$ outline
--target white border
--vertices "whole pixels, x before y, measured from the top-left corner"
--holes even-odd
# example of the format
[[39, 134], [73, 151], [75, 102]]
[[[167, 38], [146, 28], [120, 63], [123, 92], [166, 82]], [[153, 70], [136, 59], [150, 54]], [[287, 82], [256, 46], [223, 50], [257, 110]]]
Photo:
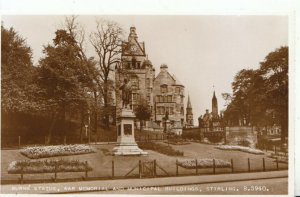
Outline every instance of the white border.
[[[2, 15], [65, 15], [73, 14], [80, 15], [199, 15], [285, 15], [289, 16], [289, 60], [290, 65], [289, 70], [290, 75], [289, 100], [289, 150], [290, 154], [289, 163], [289, 196], [294, 196], [294, 157], [293, 150], [299, 150], [300, 144], [294, 146], [294, 139], [300, 139], [300, 116], [299, 107], [296, 107], [296, 99], [299, 103], [300, 97], [299, 89], [300, 87], [300, 80], [295, 79], [300, 76], [300, 71], [295, 67], [299, 61], [299, 49], [300, 27], [296, 22], [300, 23], [299, 6], [299, 1], [287, 0], [209, 0], [106, 0], [17, 0], [0, 0], [0, 9]], [[300, 194], [300, 183], [295, 187], [299, 196]], [[296, 162], [296, 167], [300, 168], [299, 158]], [[300, 177], [298, 174], [297, 178], [299, 182]], [[295, 130], [298, 131], [295, 136]], [[298, 152], [296, 156], [300, 157]]]

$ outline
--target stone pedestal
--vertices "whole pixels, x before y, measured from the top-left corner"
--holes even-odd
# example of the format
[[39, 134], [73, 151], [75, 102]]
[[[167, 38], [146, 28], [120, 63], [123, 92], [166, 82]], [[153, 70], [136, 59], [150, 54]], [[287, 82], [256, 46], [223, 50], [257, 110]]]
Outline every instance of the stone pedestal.
[[118, 145], [113, 149], [113, 155], [147, 155], [149, 154], [138, 147], [134, 137], [134, 121], [135, 115], [134, 115], [132, 110], [130, 109], [122, 109], [120, 117], [118, 117], [117, 122], [117, 134], [118, 136], [117, 141]]

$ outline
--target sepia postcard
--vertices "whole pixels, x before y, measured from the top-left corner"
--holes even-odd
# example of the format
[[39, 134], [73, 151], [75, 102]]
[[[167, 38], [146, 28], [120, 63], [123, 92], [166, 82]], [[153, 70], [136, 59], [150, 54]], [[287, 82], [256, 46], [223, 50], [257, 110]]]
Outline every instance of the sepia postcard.
[[1, 194], [74, 194], [181, 195], [275, 195], [294, 196], [293, 164], [293, 129], [291, 103], [291, 64], [295, 46], [291, 42], [291, 19], [289, 14], [171, 14], [102, 14], [54, 14], [7, 14], [1, 16]]

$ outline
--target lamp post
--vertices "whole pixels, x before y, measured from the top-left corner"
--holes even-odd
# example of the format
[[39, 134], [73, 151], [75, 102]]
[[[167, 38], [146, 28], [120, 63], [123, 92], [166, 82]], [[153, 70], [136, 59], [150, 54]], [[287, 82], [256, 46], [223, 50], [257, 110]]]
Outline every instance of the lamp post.
[[[85, 125], [85, 135], [87, 138], [88, 134], [88, 125]], [[86, 138], [85, 137], [85, 139], [86, 139]]]
[[88, 110], [88, 144], [90, 144], [91, 131], [90, 126], [90, 110]]

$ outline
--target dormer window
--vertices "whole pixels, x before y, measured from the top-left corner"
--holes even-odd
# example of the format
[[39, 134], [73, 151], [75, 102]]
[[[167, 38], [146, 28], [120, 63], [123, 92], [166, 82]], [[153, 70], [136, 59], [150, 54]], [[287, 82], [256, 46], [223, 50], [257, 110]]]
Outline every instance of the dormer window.
[[167, 85], [161, 85], [161, 93], [167, 93]]

